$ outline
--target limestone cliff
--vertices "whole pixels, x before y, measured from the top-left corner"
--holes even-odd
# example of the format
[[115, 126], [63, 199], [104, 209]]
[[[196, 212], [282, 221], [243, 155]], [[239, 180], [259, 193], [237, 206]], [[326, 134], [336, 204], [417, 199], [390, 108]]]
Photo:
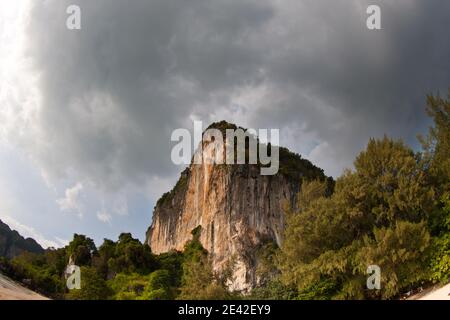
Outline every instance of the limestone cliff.
[[[256, 252], [259, 247], [270, 241], [281, 244], [284, 225], [284, 213], [283, 206], [286, 204], [294, 206], [301, 179], [326, 178], [322, 170], [284, 148], [280, 148], [280, 169], [277, 175], [269, 176], [260, 175], [259, 165], [191, 164], [182, 174], [174, 189], [162, 197], [155, 206], [152, 223], [147, 234], [147, 242], [154, 253], [159, 254], [173, 249], [182, 250], [186, 242], [192, 238], [191, 231], [200, 225], [202, 230], [200, 240], [212, 258], [214, 269], [219, 271], [232, 256], [235, 260], [235, 270], [230, 288], [247, 291], [255, 286], [258, 280], [255, 272], [258, 260]], [[204, 145], [202, 157], [207, 158], [214, 158], [215, 142], [209, 142]], [[224, 122], [214, 125], [224, 126]]]

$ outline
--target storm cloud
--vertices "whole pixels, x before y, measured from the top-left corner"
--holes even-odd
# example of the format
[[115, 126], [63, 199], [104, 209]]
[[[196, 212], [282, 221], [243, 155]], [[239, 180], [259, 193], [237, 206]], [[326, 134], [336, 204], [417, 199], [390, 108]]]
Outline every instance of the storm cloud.
[[[323, 167], [328, 174], [339, 175], [343, 168], [351, 166], [352, 160], [371, 137], [386, 134], [414, 143], [416, 134], [425, 129], [428, 123], [424, 112], [425, 94], [439, 91], [445, 94], [450, 82], [450, 38], [446, 35], [450, 27], [450, 2], [417, 0], [392, 2], [379, 1], [382, 14], [382, 30], [367, 30], [366, 25], [366, 8], [377, 1], [343, 0], [338, 1], [186, 0], [121, 1], [117, 0], [50, 0], [32, 2], [27, 17], [25, 56], [36, 79], [39, 106], [31, 116], [32, 126], [23, 125], [18, 141], [49, 174], [57, 177], [72, 172], [82, 181], [88, 180], [105, 189], [116, 189], [127, 184], [143, 185], [155, 177], [171, 176], [181, 170], [170, 163], [170, 132], [179, 127], [190, 128], [192, 119], [200, 119], [206, 123], [224, 119], [246, 127], [261, 128], [281, 128], [282, 143]], [[72, 4], [80, 5], [82, 15], [82, 30], [75, 31], [66, 29], [66, 8]]]

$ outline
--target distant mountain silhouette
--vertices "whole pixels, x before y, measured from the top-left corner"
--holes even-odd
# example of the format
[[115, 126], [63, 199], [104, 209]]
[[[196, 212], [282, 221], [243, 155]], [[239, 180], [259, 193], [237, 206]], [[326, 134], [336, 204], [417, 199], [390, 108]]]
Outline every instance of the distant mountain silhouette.
[[9, 226], [4, 223], [0, 220], [0, 256], [10, 259], [24, 252], [41, 253], [45, 251], [34, 239], [30, 238], [25, 238], [21, 236], [18, 232], [9, 228]]

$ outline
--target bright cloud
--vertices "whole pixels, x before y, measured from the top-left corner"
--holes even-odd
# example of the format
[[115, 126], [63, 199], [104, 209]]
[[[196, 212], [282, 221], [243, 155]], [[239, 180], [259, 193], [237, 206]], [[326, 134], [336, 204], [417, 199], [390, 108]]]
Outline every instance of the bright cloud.
[[98, 212], [97, 213], [97, 217], [99, 221], [106, 223], [111, 223], [112, 217], [110, 214], [103, 210]]
[[77, 183], [77, 184], [70, 188], [66, 189], [64, 198], [59, 199], [56, 201], [62, 211], [66, 211], [68, 212], [75, 213], [81, 218], [83, 215], [82, 207], [83, 207], [81, 202], [80, 201], [80, 196], [82, 192], [83, 188], [83, 186], [81, 183]]

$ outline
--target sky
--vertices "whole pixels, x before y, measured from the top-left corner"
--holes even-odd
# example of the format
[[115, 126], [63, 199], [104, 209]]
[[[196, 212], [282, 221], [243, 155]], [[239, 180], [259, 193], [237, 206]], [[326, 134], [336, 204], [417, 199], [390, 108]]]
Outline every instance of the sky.
[[[45, 247], [66, 245], [74, 233], [86, 234], [100, 244], [104, 238], [116, 240], [120, 232], [130, 232], [143, 241], [157, 199], [173, 186], [183, 168], [170, 162], [171, 132], [177, 128], [193, 129], [193, 120], [202, 120], [205, 127], [213, 121], [226, 120], [246, 128], [265, 129], [280, 128], [280, 144], [300, 154], [325, 170], [326, 174], [338, 177], [345, 168], [352, 168], [352, 161], [372, 137], [390, 136], [403, 139], [414, 148], [418, 149], [417, 134], [425, 132], [430, 124], [425, 112], [426, 94], [446, 94], [450, 83], [450, 2], [445, 0], [378, 1], [352, 0], [127, 0], [17, 0], [0, 2], [0, 219], [24, 235], [34, 238]], [[367, 7], [375, 3], [381, 7], [381, 30], [370, 30], [366, 27]], [[81, 10], [81, 30], [68, 30], [66, 8], [77, 4]]]

